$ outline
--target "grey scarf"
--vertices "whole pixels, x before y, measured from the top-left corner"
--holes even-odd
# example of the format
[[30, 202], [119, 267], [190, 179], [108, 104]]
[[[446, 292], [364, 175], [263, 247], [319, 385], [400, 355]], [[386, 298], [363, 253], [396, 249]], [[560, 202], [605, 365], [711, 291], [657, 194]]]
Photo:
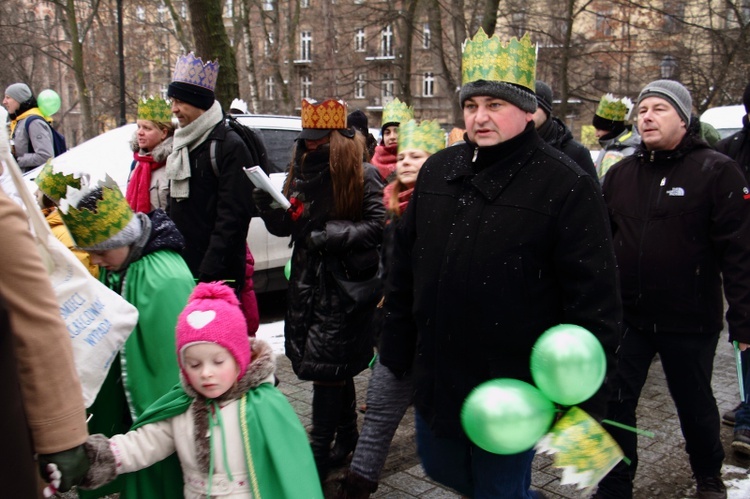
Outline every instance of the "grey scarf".
[[189, 157], [189, 153], [206, 140], [213, 129], [223, 118], [223, 113], [219, 101], [214, 101], [212, 107], [186, 126], [175, 130], [172, 153], [167, 157], [166, 170], [167, 177], [170, 181], [170, 196], [178, 201], [189, 198], [189, 179], [191, 175]]

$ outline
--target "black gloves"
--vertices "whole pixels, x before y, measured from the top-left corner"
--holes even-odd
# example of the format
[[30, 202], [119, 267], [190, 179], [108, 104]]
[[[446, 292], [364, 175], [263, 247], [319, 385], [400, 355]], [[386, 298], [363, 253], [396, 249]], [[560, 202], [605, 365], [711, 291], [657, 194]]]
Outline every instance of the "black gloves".
[[260, 211], [267, 211], [272, 209], [273, 197], [269, 193], [262, 189], [258, 188], [254, 188], [252, 192], [252, 197], [257, 209]]
[[70, 490], [72, 486], [77, 485], [81, 483], [90, 467], [90, 463], [83, 444], [71, 449], [51, 454], [40, 454], [38, 458], [41, 475], [46, 478], [48, 476], [47, 465], [51, 463], [56, 464], [58, 469], [62, 474], [60, 485], [57, 489], [62, 492]]

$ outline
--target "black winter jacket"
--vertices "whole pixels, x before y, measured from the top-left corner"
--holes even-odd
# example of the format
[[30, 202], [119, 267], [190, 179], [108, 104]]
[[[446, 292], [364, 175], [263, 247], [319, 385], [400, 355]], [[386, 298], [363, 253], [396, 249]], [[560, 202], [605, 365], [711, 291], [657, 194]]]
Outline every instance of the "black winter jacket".
[[746, 114], [743, 118], [743, 129], [728, 137], [719, 141], [715, 146], [716, 150], [732, 158], [738, 164], [746, 179], [750, 182], [750, 122]]
[[750, 343], [750, 206], [750, 194], [744, 177], [733, 160], [713, 150], [702, 140], [688, 134], [674, 151], [648, 151], [641, 146], [634, 155], [627, 157], [610, 169], [602, 185], [611, 220], [614, 244], [620, 274], [625, 321], [635, 327], [656, 332], [717, 334], [723, 327], [722, 276], [724, 281], [724, 291], [729, 307], [727, 316], [731, 338]]
[[550, 117], [537, 131], [543, 140], [548, 144], [564, 153], [570, 158], [588, 174], [597, 179], [596, 169], [589, 150], [580, 143], [574, 140], [572, 133], [568, 127], [557, 117]]
[[[378, 277], [378, 249], [382, 239], [385, 209], [382, 200], [382, 180], [376, 168], [368, 163], [364, 163], [364, 195], [361, 219], [357, 221], [334, 219], [333, 193], [328, 162], [328, 145], [306, 155], [304, 165], [296, 164], [290, 194], [294, 206], [300, 206], [296, 220], [291, 211], [276, 209], [262, 211], [261, 215], [270, 233], [281, 237], [291, 235], [294, 244], [287, 298], [287, 310], [285, 320], [285, 351], [298, 378], [316, 381], [336, 381], [350, 378], [366, 368], [373, 355], [373, 312], [382, 295], [382, 286]], [[357, 294], [354, 298], [345, 288]]]
[[[598, 337], [608, 355], [610, 369], [618, 340], [621, 311], [614, 258], [606, 213], [597, 179], [585, 174], [573, 161], [542, 141], [531, 123], [521, 135], [496, 146], [479, 148], [470, 142], [436, 152], [422, 166], [412, 198], [395, 235], [393, 257], [386, 286], [380, 362], [398, 374], [413, 367], [416, 391], [415, 405], [437, 435], [456, 437], [461, 435], [460, 409], [470, 391], [485, 380], [509, 377], [531, 382], [529, 360], [534, 343], [546, 329], [561, 323], [579, 324]], [[584, 407], [597, 416], [603, 415], [608, 390], [604, 386]]]
[[[241, 168], [255, 165], [243, 140], [222, 121], [218, 123], [205, 141], [189, 153], [191, 176], [189, 181], [190, 197], [181, 201], [170, 199], [168, 213], [185, 239], [184, 259], [194, 276], [202, 282], [226, 280], [227, 284], [237, 289], [241, 289], [245, 279], [246, 241], [250, 219], [255, 210], [251, 195], [253, 185]], [[215, 140], [218, 177], [211, 164], [210, 154], [211, 144]]]

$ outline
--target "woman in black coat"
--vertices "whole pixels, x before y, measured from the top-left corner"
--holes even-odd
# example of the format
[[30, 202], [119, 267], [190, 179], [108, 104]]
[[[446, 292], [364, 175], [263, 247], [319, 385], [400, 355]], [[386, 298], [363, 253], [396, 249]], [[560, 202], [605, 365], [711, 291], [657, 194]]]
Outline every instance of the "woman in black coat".
[[304, 129], [297, 142], [294, 157], [285, 186], [285, 194], [293, 204], [289, 210], [271, 207], [270, 196], [256, 188], [253, 196], [270, 233], [279, 236], [291, 236], [294, 245], [288, 291], [285, 330], [285, 351], [298, 378], [314, 381], [311, 444], [320, 475], [324, 479], [332, 463], [352, 452], [358, 438], [353, 377], [366, 368], [373, 355], [372, 316], [382, 290], [378, 276], [378, 249], [382, 239], [384, 212], [381, 181], [376, 168], [362, 161], [365, 144], [362, 135], [345, 128], [329, 130]]

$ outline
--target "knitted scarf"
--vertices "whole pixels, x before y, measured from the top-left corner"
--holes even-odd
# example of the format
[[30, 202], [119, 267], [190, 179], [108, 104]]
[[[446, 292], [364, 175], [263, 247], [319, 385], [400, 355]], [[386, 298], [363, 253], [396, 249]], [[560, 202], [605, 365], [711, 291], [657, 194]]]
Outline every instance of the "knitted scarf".
[[170, 181], [170, 196], [178, 201], [189, 198], [189, 181], [191, 174], [190, 168], [189, 153], [205, 141], [218, 123], [223, 119], [223, 113], [219, 101], [214, 101], [212, 107], [186, 126], [177, 129], [174, 135], [173, 150], [166, 161], [167, 177]]
[[375, 153], [372, 158], [371, 162], [376, 166], [381, 176], [385, 180], [391, 180], [387, 178], [396, 170], [397, 154], [397, 146], [386, 147], [382, 145], [378, 145], [375, 149]]
[[147, 213], [151, 211], [150, 190], [152, 171], [161, 168], [166, 162], [159, 162], [153, 158], [150, 154], [140, 154], [136, 152], [133, 157], [137, 164], [127, 185], [126, 198], [133, 211]]

